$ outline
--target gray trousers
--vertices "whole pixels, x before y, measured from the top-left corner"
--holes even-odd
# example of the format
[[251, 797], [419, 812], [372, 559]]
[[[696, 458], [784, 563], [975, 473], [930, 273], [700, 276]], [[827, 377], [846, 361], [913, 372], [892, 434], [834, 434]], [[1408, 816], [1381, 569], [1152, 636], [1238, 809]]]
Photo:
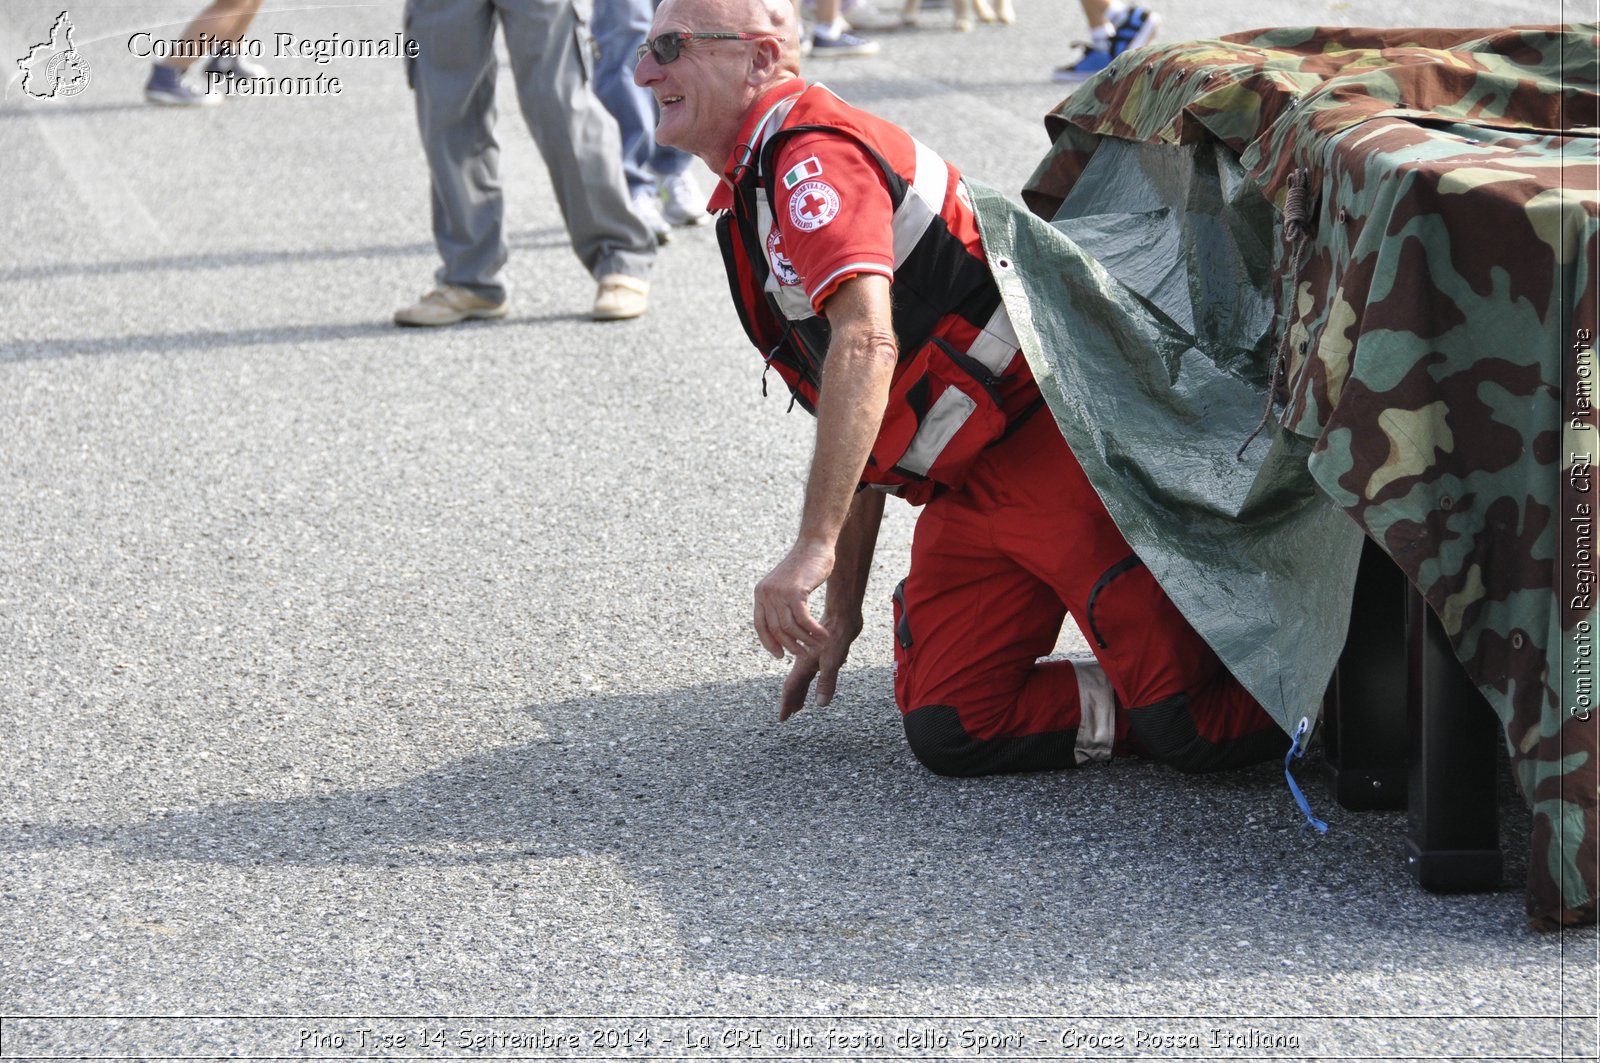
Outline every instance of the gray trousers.
[[593, 45], [588, 23], [592, 0], [406, 0], [405, 19], [408, 36], [417, 42], [418, 57], [408, 63], [422, 143], [431, 172], [433, 233], [443, 264], [435, 279], [498, 301], [506, 295], [498, 274], [508, 258], [494, 125], [497, 64], [494, 43], [496, 21], [502, 26], [522, 112], [547, 166], [575, 253], [594, 277], [617, 272], [647, 278], [657, 246], [651, 233], [630, 208], [616, 123], [595, 95], [592, 84]]

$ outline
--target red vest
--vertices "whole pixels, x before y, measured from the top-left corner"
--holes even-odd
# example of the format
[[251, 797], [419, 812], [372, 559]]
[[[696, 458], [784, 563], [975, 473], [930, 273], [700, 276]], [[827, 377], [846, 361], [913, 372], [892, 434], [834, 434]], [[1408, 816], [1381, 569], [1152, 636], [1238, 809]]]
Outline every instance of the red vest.
[[[975, 232], [972, 210], [956, 173], [944, 160], [891, 123], [849, 106], [824, 87], [812, 86], [778, 106], [753, 140], [750, 164], [739, 173], [732, 210], [719, 217], [718, 230], [733, 296], [748, 335], [804, 408], [814, 412], [829, 340], [828, 321], [813, 310], [802, 285], [777, 283], [765, 252], [774, 223], [777, 155], [785, 140], [801, 132], [824, 131], [854, 140], [883, 170], [891, 196], [894, 256], [893, 323], [900, 353], [884, 418], [861, 481], [924, 502], [937, 484], [959, 486], [976, 455], [1043, 404], [976, 238], [964, 242], [955, 232]], [[914, 148], [914, 173], [898, 173], [886, 156], [905, 157]]]

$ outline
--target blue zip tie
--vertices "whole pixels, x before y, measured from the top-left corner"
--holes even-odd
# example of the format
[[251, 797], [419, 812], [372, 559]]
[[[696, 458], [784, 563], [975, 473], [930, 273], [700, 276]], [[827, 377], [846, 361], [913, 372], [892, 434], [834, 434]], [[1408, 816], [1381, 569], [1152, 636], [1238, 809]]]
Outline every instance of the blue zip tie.
[[1285, 758], [1285, 775], [1288, 787], [1296, 802], [1307, 821], [1306, 825], [1312, 827], [1319, 833], [1325, 834], [1328, 830], [1328, 824], [1314, 816], [1303, 792], [1290, 770], [1291, 760], [1305, 757], [1305, 749], [1301, 744], [1301, 740], [1306, 737], [1309, 730], [1309, 719], [1302, 717]]

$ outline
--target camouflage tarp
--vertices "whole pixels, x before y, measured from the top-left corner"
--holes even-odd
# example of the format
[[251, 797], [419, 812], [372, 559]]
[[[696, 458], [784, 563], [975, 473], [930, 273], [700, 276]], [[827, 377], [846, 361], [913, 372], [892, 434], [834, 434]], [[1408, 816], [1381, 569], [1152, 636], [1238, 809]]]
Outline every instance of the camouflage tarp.
[[[1236, 343], [1205, 350], [1231, 411], [1211, 426], [1213, 450], [1230, 455], [1240, 443], [1234, 384], [1251, 384], [1260, 403], [1281, 357], [1273, 422], [1254, 446], [1284, 459], [1247, 455], [1247, 475], [1269, 468], [1262, 490], [1297, 510], [1310, 506], [1283, 465], [1305, 452], [1304, 475], [1393, 558], [1440, 618], [1462, 663], [1499, 714], [1519, 783], [1535, 815], [1528, 906], [1537, 921], [1593, 922], [1596, 909], [1597, 722], [1592, 711], [1594, 371], [1600, 212], [1600, 34], [1585, 26], [1494, 30], [1276, 29], [1129, 53], [1060, 106], [1047, 122], [1055, 144], [1024, 192], [1030, 208], [1071, 234], [1105, 233], [1186, 212], [1189, 247], [1147, 269], [1182, 269], [1200, 314], [1228, 256], [1212, 254], [1256, 194], [1272, 209], [1255, 238], [1269, 275], [1224, 278], [1257, 285], [1278, 316], [1263, 333], [1247, 300], [1227, 300], [1231, 320], [1201, 323]], [[1169, 518], [1128, 534], [1141, 553], [1180, 541], [1198, 508], [1173, 482], [1162, 455], [1085, 462], [1108, 501], [1134, 481]], [[1200, 582], [1168, 589], [1237, 672], [1236, 588]], [[1133, 407], [1114, 398], [1071, 407], [1050, 395], [1064, 430], [1104, 440]], [[1103, 218], [1101, 182], [1126, 183], [1130, 173], [1178, 198], [1153, 211]], [[1275, 575], [1329, 594], [1353, 577], [1354, 555], [1305, 555]], [[1194, 211], [1195, 186], [1158, 174], [1210, 166], [1223, 207]], [[1294, 657], [1300, 703], [1332, 667], [1325, 647]], [[1044, 376], [1081, 370], [1048, 333], [1033, 354]], [[1238, 521], [1240, 551], [1260, 551], [1262, 505]], [[1173, 287], [1173, 279], [1116, 275], [1126, 305], [1138, 304], [1141, 286]], [[1172, 310], [1146, 298], [1141, 327], [1161, 332]], [[1138, 372], [1124, 374], [1128, 393], [1163, 386]], [[1262, 645], [1273, 642], [1271, 609], [1254, 618]], [[1211, 420], [1197, 392], [1180, 411]], [[1191, 368], [1182, 360], [1167, 363], [1171, 385]], [[1330, 616], [1334, 606], [1320, 601], [1302, 614]], [[1252, 603], [1271, 603], [1263, 588], [1247, 589]], [[1309, 178], [1303, 192], [1290, 192], [1295, 174]], [[1036, 305], [1050, 296], [1039, 288], [1024, 293]], [[991, 210], [984, 236], [1004, 221]]]

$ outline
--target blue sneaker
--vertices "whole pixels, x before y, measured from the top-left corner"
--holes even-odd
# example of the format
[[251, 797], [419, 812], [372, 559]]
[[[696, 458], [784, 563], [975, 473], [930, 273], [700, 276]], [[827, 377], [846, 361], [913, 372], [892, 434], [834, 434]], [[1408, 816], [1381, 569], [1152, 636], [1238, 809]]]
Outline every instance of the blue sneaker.
[[220, 96], [196, 90], [184, 81], [183, 72], [174, 67], [154, 63], [151, 73], [144, 90], [145, 99], [150, 103], [165, 106], [205, 107], [221, 104]]
[[1126, 51], [1145, 46], [1153, 40], [1161, 24], [1162, 18], [1160, 14], [1144, 7], [1135, 6], [1124, 13], [1121, 19], [1112, 21], [1115, 31], [1111, 40], [1110, 51], [1111, 58], [1116, 58]]
[[1097, 48], [1086, 46], [1082, 57], [1075, 63], [1059, 67], [1054, 71], [1053, 80], [1060, 82], [1075, 82], [1082, 81], [1105, 69], [1111, 61], [1111, 55], [1108, 49]]
[[1154, 39], [1162, 21], [1160, 14], [1144, 7], [1134, 6], [1110, 23], [1113, 32], [1106, 38], [1103, 46], [1098, 42], [1082, 46], [1085, 54], [1075, 63], [1058, 68], [1053, 75], [1055, 81], [1073, 82], [1085, 80], [1104, 69], [1113, 60], [1127, 51], [1147, 45]]

